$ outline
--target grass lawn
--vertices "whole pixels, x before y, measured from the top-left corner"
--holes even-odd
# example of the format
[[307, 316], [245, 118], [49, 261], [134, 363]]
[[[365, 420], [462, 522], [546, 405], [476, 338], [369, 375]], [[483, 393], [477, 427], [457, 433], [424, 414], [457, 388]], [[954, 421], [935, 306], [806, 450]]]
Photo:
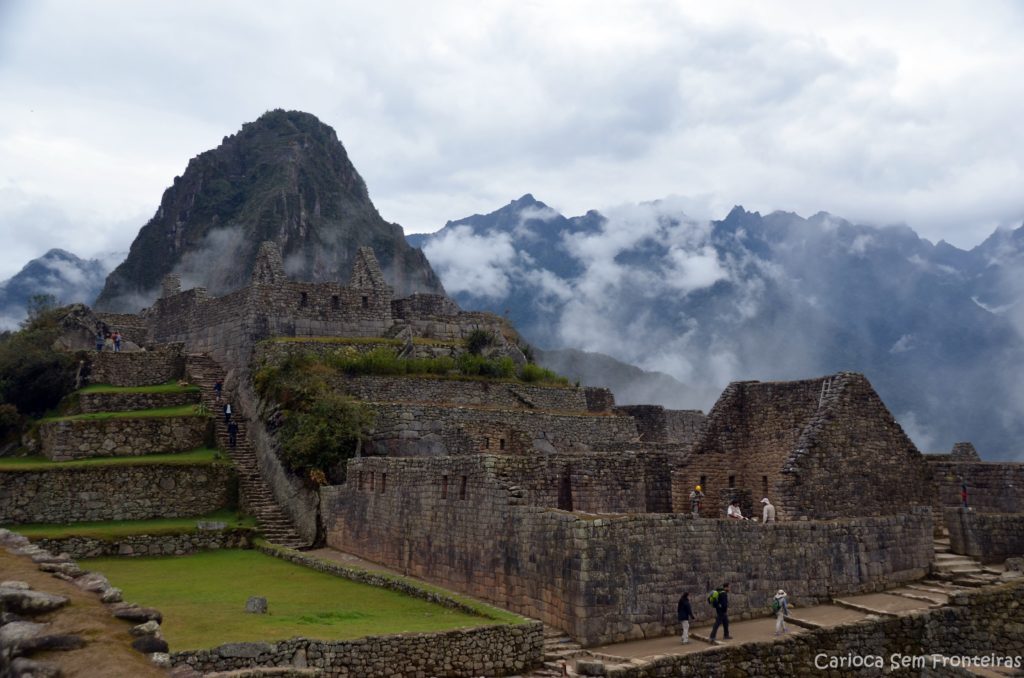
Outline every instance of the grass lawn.
[[[83, 567], [106, 574], [113, 585], [123, 589], [125, 599], [161, 610], [164, 616], [162, 631], [173, 650], [209, 648], [228, 642], [282, 640], [297, 636], [319, 639], [351, 639], [371, 635], [434, 631], [494, 624], [495, 620], [470, 615], [381, 588], [361, 584], [292, 564], [252, 550], [211, 551], [183, 557], [110, 558], [82, 560]], [[248, 596], [262, 596], [268, 599], [269, 615], [246, 614], [244, 610]]]
[[192, 465], [221, 463], [226, 464], [231, 463], [222, 452], [208, 448], [201, 448], [191, 451], [178, 453], [135, 456], [95, 458], [60, 462], [55, 462], [41, 456], [0, 458], [0, 471], [44, 471], [71, 468], [79, 468], [103, 466], [181, 465]]
[[199, 414], [196, 410], [196, 405], [187, 404], [182, 406], [158, 408], [142, 410], [89, 413], [58, 417], [51, 417], [40, 420], [42, 422], [65, 421], [102, 420], [115, 419], [132, 419], [187, 416], [208, 416]]
[[143, 394], [186, 393], [195, 393], [200, 391], [199, 387], [194, 385], [180, 386], [175, 382], [158, 385], [135, 387], [119, 387], [106, 384], [96, 384], [88, 386], [79, 390], [78, 393], [87, 394], [124, 393], [132, 394], [136, 393]]
[[133, 535], [162, 535], [198, 532], [196, 524], [199, 520], [224, 522], [228, 528], [256, 528], [255, 519], [238, 515], [235, 511], [223, 510], [208, 515], [195, 517], [124, 521], [106, 521], [63, 524], [26, 524], [8, 527], [31, 539], [44, 538], [59, 539], [75, 536], [90, 537], [103, 540], [110, 540]]

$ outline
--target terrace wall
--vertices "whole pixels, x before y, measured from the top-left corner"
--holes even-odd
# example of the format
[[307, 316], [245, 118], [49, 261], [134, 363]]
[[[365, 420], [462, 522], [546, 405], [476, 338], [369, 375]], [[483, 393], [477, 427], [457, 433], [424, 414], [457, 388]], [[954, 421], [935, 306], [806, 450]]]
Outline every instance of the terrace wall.
[[439, 404], [462, 406], [483, 406], [502, 409], [519, 410], [545, 410], [563, 413], [588, 413], [588, 407], [583, 389], [566, 387], [549, 387], [492, 380], [433, 379], [425, 377], [410, 377], [360, 376], [339, 378], [336, 383], [342, 389], [358, 399], [376, 402]]
[[203, 447], [211, 438], [211, 418], [202, 416], [175, 416], [169, 417], [114, 418], [98, 420], [63, 420], [42, 422], [39, 426], [42, 454], [53, 461], [67, 461], [92, 457], [135, 456], [180, 452]]
[[201, 393], [196, 392], [140, 393], [113, 392], [107, 393], [78, 393], [77, 398], [78, 403], [77, 410], [84, 413], [132, 411], [180, 406], [199, 403]]
[[76, 536], [57, 539], [49, 538], [33, 538], [32, 542], [53, 553], [66, 553], [74, 559], [115, 556], [128, 557], [170, 555], [181, 556], [205, 550], [251, 548], [253, 533], [249, 529], [225, 529], [176, 534], [148, 535], [143, 534], [104, 539], [81, 536]]
[[392, 456], [434, 456], [475, 454], [488, 451], [514, 454], [543, 453], [547, 454], [559, 451], [586, 451], [589, 445], [607, 441], [628, 441], [636, 438], [636, 429], [632, 417], [600, 415], [565, 415], [519, 410], [374, 403], [372, 407], [376, 416], [370, 449], [376, 454]]
[[102, 352], [92, 354], [91, 363], [90, 383], [136, 387], [162, 384], [182, 376], [184, 369], [184, 357], [180, 343], [162, 346], [153, 350], [126, 352]]
[[181, 465], [117, 465], [55, 469], [43, 471], [0, 471], [0, 523], [18, 524], [31, 523], [64, 523], [111, 520], [139, 520], [163, 517], [183, 517], [204, 515], [231, 505], [235, 499], [236, 485], [234, 468], [225, 464]]

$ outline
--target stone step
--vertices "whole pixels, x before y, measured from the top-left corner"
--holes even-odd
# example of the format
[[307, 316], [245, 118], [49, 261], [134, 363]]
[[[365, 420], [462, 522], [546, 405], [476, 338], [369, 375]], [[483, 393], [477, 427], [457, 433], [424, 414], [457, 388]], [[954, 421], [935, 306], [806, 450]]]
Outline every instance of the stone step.
[[835, 598], [832, 602], [836, 605], [859, 612], [884, 617], [893, 617], [897, 616], [895, 613], [876, 609], [863, 605], [842, 599]]

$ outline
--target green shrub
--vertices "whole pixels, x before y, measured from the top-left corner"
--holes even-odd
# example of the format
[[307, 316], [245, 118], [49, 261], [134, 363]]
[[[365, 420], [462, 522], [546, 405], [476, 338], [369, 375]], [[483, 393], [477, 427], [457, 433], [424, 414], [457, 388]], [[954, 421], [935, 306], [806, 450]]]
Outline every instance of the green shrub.
[[282, 460], [291, 470], [298, 472], [322, 471], [333, 480], [340, 482], [344, 480], [344, 462], [355, 455], [372, 424], [372, 415], [366, 407], [338, 393], [325, 392], [299, 410], [289, 412], [280, 433]]
[[467, 336], [464, 343], [467, 351], [471, 354], [476, 355], [481, 355], [484, 350], [496, 344], [496, 337], [492, 331], [481, 329], [473, 329]]
[[60, 333], [58, 322], [63, 309], [51, 309], [41, 305], [35, 309], [20, 331], [4, 334], [0, 340], [0, 402], [12, 405], [23, 415], [39, 415], [56, 407], [62, 398], [73, 391], [78, 363], [82, 356], [54, 349], [53, 345]]
[[512, 378], [515, 374], [515, 363], [511, 358], [507, 357], [492, 359], [469, 353], [464, 353], [457, 359], [457, 365], [461, 374], [468, 376], [476, 376], [496, 378]]

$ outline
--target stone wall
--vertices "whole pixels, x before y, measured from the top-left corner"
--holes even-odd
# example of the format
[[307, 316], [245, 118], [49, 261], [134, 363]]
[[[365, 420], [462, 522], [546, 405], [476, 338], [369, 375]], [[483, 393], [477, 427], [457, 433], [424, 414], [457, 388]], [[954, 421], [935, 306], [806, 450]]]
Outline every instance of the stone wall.
[[949, 532], [951, 550], [957, 554], [970, 556], [984, 563], [1002, 563], [1009, 557], [1024, 556], [1024, 513], [1004, 514], [986, 513], [960, 508], [948, 508], [943, 511], [944, 522]]
[[94, 312], [97, 319], [105, 325], [108, 331], [119, 331], [125, 339], [138, 345], [142, 346], [149, 342], [148, 331], [145, 321], [141, 316], [134, 314], [122, 314], [102, 312]]
[[[322, 358], [340, 355], [350, 355], [354, 353], [367, 353], [383, 347], [399, 351], [404, 350], [406, 344], [398, 340], [367, 340], [360, 344], [357, 339], [342, 341], [332, 341], [328, 338], [297, 340], [272, 340], [259, 342], [254, 349], [252, 364], [257, 366], [265, 364], [278, 364], [289, 356], [303, 354], [309, 354]], [[462, 350], [461, 345], [443, 342], [431, 343], [416, 342], [413, 346], [411, 357], [418, 358], [456, 357]]]
[[[785, 587], [798, 603], [810, 604], [840, 593], [871, 591], [926, 575], [933, 555], [931, 512], [928, 508], [909, 514], [825, 522], [803, 521], [763, 525], [747, 522], [695, 519], [685, 514], [635, 514], [599, 516], [528, 505], [532, 500], [558, 504], [561, 487], [530, 485], [541, 472], [500, 456], [425, 459], [365, 458], [349, 462], [347, 485], [322, 489], [322, 507], [329, 545], [481, 598], [558, 627], [586, 645], [661, 635], [675, 623], [675, 603], [681, 589], [700, 593], [728, 578], [732, 581], [735, 616], [761, 614], [775, 589]], [[583, 497], [595, 497], [610, 477], [586, 479], [587, 468], [579, 467], [579, 474], [569, 476], [574, 508]], [[642, 475], [634, 471], [613, 494], [623, 498], [644, 493]], [[635, 499], [627, 509], [643, 509]], [[708, 610], [697, 609], [697, 614], [706, 619]]]
[[696, 410], [671, 410], [655, 405], [633, 405], [616, 407], [616, 411], [635, 418], [642, 443], [670, 443], [693, 444], [697, 442], [703, 430], [706, 418], [703, 412]]
[[[648, 678], [666, 676], [700, 676], [704, 678], [730, 678], [734, 676], [875, 676], [882, 675], [928, 677], [972, 676], [980, 674], [963, 670], [963, 658], [977, 658], [978, 667], [990, 670], [984, 675], [1014, 675], [991, 671], [995, 661], [1012, 670], [1024, 668], [1024, 635], [1019, 631], [1024, 625], [1024, 582], [955, 593], [947, 606], [902, 614], [897, 618], [870, 619], [828, 628], [808, 630], [769, 642], [754, 642], [723, 646], [709, 651], [677, 655], [664, 655], [623, 666], [607, 667], [608, 678]], [[829, 668], [829, 663], [853, 657], [869, 658], [869, 668]]]
[[176, 416], [172, 417], [147, 417], [132, 418], [122, 417], [98, 420], [67, 420], [45, 421], [38, 426], [43, 455], [54, 461], [66, 461], [93, 457], [136, 456], [180, 452], [203, 447], [210, 439], [212, 422], [208, 416]]
[[525, 410], [551, 410], [563, 413], [589, 413], [583, 389], [567, 387], [551, 387], [493, 380], [473, 380], [435, 379], [424, 377], [359, 376], [355, 377], [339, 377], [335, 383], [338, 387], [356, 398], [367, 401], [456, 405], [461, 406], [483, 406], [502, 409]]
[[934, 493], [934, 505], [938, 515], [942, 515], [942, 508], [961, 506], [961, 484], [966, 483], [968, 491], [968, 504], [976, 510], [985, 513], [1015, 513], [1024, 512], [1024, 463], [959, 462], [935, 459], [930, 455], [925, 455]]
[[197, 390], [193, 392], [147, 393], [116, 392], [106, 393], [77, 393], [77, 411], [84, 413], [131, 411], [171, 407], [175, 407], [198, 403], [200, 399], [200, 394]]
[[553, 453], [557, 451], [585, 451], [590, 443], [634, 440], [637, 434], [632, 417], [600, 415], [564, 415], [530, 411], [477, 408], [373, 403], [376, 416], [370, 449], [376, 454], [395, 456], [430, 456], [474, 454], [486, 451], [503, 452], [511, 454]]
[[64, 523], [109, 520], [138, 520], [154, 518], [200, 516], [230, 506], [235, 499], [236, 485], [234, 468], [226, 464], [184, 465], [161, 465], [149, 464], [67, 468], [39, 471], [0, 471], [0, 523], [18, 524], [31, 523]]
[[584, 387], [584, 392], [588, 410], [597, 413], [608, 413], [612, 411], [615, 406], [614, 394], [609, 389], [601, 387]]
[[34, 543], [53, 553], [67, 553], [72, 559], [78, 559], [113, 556], [131, 557], [167, 555], [184, 555], [205, 550], [251, 548], [253, 532], [247, 529], [224, 529], [220, 530], [206, 530], [181, 534], [133, 535], [107, 539], [79, 536], [58, 539], [42, 538], [33, 539]]
[[453, 677], [501, 676], [521, 674], [540, 663], [543, 644], [543, 627], [539, 624], [526, 625], [499, 625], [432, 633], [413, 633], [385, 636], [374, 636], [346, 641], [333, 641], [298, 638], [270, 643], [233, 643], [206, 650], [176, 652], [170, 657], [174, 666], [187, 666], [202, 673], [231, 671], [260, 666], [271, 667], [289, 666], [318, 669], [321, 676], [405, 676], [419, 678], [424, 676]]
[[91, 354], [91, 361], [90, 383], [132, 387], [162, 384], [182, 376], [184, 368], [184, 357], [181, 344], [168, 344], [152, 350], [127, 352], [104, 352]]

